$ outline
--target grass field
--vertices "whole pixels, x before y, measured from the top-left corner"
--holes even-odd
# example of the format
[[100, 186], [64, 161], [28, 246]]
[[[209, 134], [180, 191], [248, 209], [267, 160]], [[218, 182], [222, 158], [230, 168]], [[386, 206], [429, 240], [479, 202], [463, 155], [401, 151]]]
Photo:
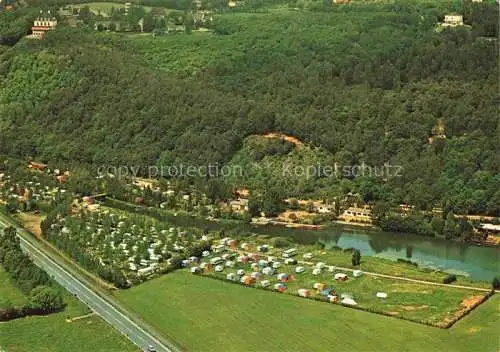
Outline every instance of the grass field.
[[27, 302], [22, 292], [13, 285], [9, 276], [7, 272], [0, 266], [0, 308], [13, 307], [17, 307], [22, 306]]
[[192, 275], [184, 271], [177, 271], [160, 278], [152, 280], [132, 289], [117, 293], [117, 297], [148, 321], [187, 349], [193, 351], [325, 351], [329, 350], [342, 351], [444, 351], [497, 351], [499, 347], [497, 336], [500, 315], [498, 294], [496, 295], [450, 329], [445, 330], [338, 306], [244, 287], [215, 280]]
[[[46, 316], [30, 317], [12, 320], [8, 322], [0, 323], [0, 351], [17, 352], [61, 352], [65, 351], [78, 352], [128, 352], [137, 351], [137, 348], [121, 335], [112, 327], [95, 315], [79, 320], [70, 323], [66, 322], [67, 317], [72, 318], [84, 315], [90, 312], [86, 307], [74, 299], [71, 295], [67, 294], [64, 299], [68, 305], [64, 311]], [[25, 299], [21, 292], [14, 288], [4, 270], [0, 268], [0, 307], [5, 297], [16, 305], [22, 305]]]

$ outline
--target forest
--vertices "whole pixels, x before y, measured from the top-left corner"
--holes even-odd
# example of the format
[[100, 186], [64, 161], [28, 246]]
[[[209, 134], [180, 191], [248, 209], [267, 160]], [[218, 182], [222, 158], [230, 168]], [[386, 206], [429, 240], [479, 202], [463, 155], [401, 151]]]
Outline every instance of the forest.
[[[343, 176], [339, 178], [314, 177], [296, 185], [286, 178], [260, 176], [244, 180], [259, 192], [278, 194], [284, 198], [300, 193], [323, 198], [334, 198], [358, 191], [366, 203], [413, 204], [417, 209], [429, 210], [437, 206], [458, 214], [500, 215], [500, 181], [498, 97], [498, 4], [442, 1], [437, 4], [422, 1], [393, 4], [383, 2], [297, 11], [284, 8], [263, 13], [223, 13], [216, 15], [213, 32], [160, 37], [99, 33], [89, 29], [60, 27], [41, 41], [20, 40], [16, 45], [0, 47], [0, 151], [5, 155], [90, 169], [90, 175], [100, 165], [157, 166], [185, 164], [199, 166], [215, 163], [224, 165], [240, 161], [261, 163], [300, 154], [296, 162], [308, 165], [320, 158], [324, 164], [380, 166], [386, 164], [402, 166], [402, 176], [389, 178]], [[248, 137], [277, 131], [298, 138], [309, 146], [308, 152], [301, 153], [287, 145], [264, 146], [248, 143]], [[451, 11], [462, 12], [467, 26], [450, 28], [437, 33], [436, 24]], [[1, 35], [18, 26], [19, 15], [2, 15]]]

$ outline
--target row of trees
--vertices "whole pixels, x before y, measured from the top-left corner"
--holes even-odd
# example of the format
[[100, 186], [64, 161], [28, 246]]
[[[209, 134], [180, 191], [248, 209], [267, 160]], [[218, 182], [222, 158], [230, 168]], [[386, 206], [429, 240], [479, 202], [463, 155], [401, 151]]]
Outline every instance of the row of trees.
[[41, 269], [34, 265], [31, 259], [21, 251], [19, 240], [16, 234], [16, 230], [12, 227], [6, 227], [0, 235], [0, 263], [9, 274], [12, 280], [20, 290], [28, 296], [28, 304], [24, 307], [10, 307], [0, 313], [0, 320], [6, 320], [26, 315], [37, 314], [46, 314], [62, 309], [64, 305], [61, 290], [55, 287], [48, 275]]

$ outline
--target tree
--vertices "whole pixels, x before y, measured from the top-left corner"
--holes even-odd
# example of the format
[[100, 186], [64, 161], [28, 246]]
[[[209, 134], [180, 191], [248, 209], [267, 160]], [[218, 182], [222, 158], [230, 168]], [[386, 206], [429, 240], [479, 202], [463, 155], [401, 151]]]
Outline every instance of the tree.
[[355, 249], [352, 254], [352, 260], [351, 258], [352, 266], [356, 266], [360, 265], [361, 259], [361, 254], [360, 250], [356, 249]]
[[306, 211], [310, 213], [314, 213], [315, 211], [315, 206], [313, 202], [312, 201], [308, 201], [310, 202], [307, 202], [306, 207]]
[[447, 216], [446, 219], [445, 225], [443, 229], [443, 233], [446, 239], [452, 239], [457, 237], [460, 235], [459, 228], [456, 221], [454, 214], [450, 212]]
[[184, 17], [183, 23], [185, 27], [185, 32], [189, 34], [191, 34], [194, 26], [194, 20], [192, 15], [188, 13]]
[[291, 198], [289, 201], [289, 205], [290, 209], [295, 210], [299, 208], [299, 203], [297, 199], [295, 198]]
[[143, 31], [146, 32], [152, 32], [155, 26], [155, 20], [152, 14], [151, 13], [147, 13], [143, 19]]
[[436, 215], [432, 218], [431, 222], [431, 226], [434, 231], [437, 235], [443, 235], [443, 233], [445, 225], [445, 220], [440, 216]]
[[83, 23], [88, 24], [86, 25], [92, 24], [94, 15], [93, 14], [90, 9], [89, 6], [86, 5], [81, 8], [80, 8], [78, 17]]
[[30, 306], [36, 309], [40, 309], [45, 312], [50, 312], [58, 310], [64, 307], [62, 296], [60, 291], [48, 286], [38, 286], [33, 289], [30, 294]]
[[274, 188], [268, 188], [264, 193], [262, 204], [262, 210], [267, 217], [271, 217], [275, 216], [282, 211], [282, 204], [280, 194], [278, 190]]
[[495, 290], [499, 290], [500, 288], [500, 277], [496, 276], [492, 281], [492, 288]]
[[251, 216], [254, 217], [260, 216], [260, 202], [256, 197], [252, 196], [249, 198], [248, 205], [248, 211]]

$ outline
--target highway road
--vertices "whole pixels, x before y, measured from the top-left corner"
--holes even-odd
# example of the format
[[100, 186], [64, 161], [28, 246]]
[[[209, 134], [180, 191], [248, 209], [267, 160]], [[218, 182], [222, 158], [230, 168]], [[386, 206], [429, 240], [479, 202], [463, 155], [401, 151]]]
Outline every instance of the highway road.
[[[113, 298], [109, 297], [104, 298], [100, 296], [84, 278], [80, 277], [76, 274], [70, 272], [52, 258], [52, 254], [44, 251], [43, 247], [35, 240], [30, 240], [21, 235], [18, 229], [18, 235], [20, 239], [21, 248], [31, 257], [35, 264], [43, 269], [61, 285], [106, 321], [118, 330], [137, 346], [146, 351], [150, 345], [154, 346], [158, 352], [176, 352], [180, 350], [173, 344], [155, 337], [144, 328], [145, 324], [136, 320], [132, 317], [127, 315], [124, 309], [118, 309], [119, 305], [116, 301], [110, 302]], [[0, 221], [0, 230], [8, 225], [7, 223]]]

